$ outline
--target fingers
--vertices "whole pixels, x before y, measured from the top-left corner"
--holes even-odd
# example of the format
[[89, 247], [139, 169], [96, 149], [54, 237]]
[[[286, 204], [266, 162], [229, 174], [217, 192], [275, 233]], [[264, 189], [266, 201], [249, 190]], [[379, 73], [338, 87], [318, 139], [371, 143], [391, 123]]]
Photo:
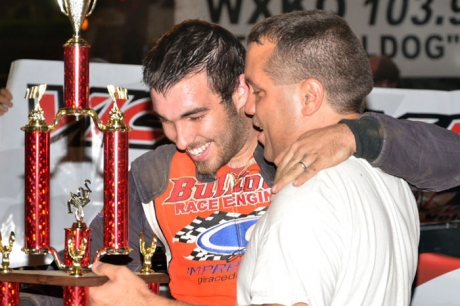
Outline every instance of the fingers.
[[153, 302], [156, 297], [148, 288], [143, 280], [131, 271], [125, 266], [121, 266], [113, 265], [97, 261], [92, 264], [92, 270], [95, 274], [108, 276], [109, 280], [101, 286], [89, 287], [89, 294], [90, 304], [95, 306], [116, 305], [136, 306], [143, 305], [154, 305], [159, 303]]
[[117, 275], [118, 275], [122, 272], [121, 269], [127, 269], [126, 267], [122, 266], [118, 266], [101, 262], [100, 261], [96, 261], [92, 264], [91, 268], [94, 273], [98, 275], [104, 275], [108, 277], [111, 280], [115, 279]]
[[0, 115], [2, 115], [8, 111], [8, 108], [1, 104], [0, 105]]
[[[275, 160], [277, 167], [277, 171], [271, 193], [275, 194], [280, 191], [283, 187], [292, 182], [294, 186], [300, 186], [315, 175], [321, 170], [337, 165], [348, 158], [353, 154], [356, 147], [354, 137], [346, 125], [342, 124], [338, 124], [327, 127], [309, 131], [299, 137], [299, 139], [288, 148], [283, 151]], [[301, 161], [305, 165], [305, 169], [299, 162]]]
[[274, 182], [275, 183], [272, 189], [272, 193], [276, 194], [280, 190], [285, 186], [290, 183], [296, 180], [296, 178], [303, 174], [307, 170], [298, 162], [302, 161], [306, 168], [313, 162], [314, 155], [308, 154], [303, 150], [301, 150], [302, 144], [301, 146], [298, 142], [293, 144], [276, 157], [275, 162], [277, 169]]
[[293, 157], [290, 161], [285, 163], [282, 170], [277, 172], [275, 178], [274, 185], [272, 188], [272, 193], [275, 194], [287, 185], [292, 182], [293, 186], [299, 186], [301, 185], [311, 178], [318, 172], [317, 167], [318, 160], [317, 158], [317, 154], [313, 154], [309, 155], [304, 155], [302, 159], [301, 158], [302, 164], [299, 161], [295, 162], [295, 160], [301, 160]]
[[12, 101], [11, 103], [12, 97], [12, 96], [10, 92], [4, 88], [0, 89], [0, 115], [2, 115], [6, 113], [9, 109], [9, 108], [13, 106]]
[[1, 89], [0, 90], [0, 103], [5, 106], [7, 107], [11, 107], [13, 106], [12, 101], [13, 98], [10, 92], [4, 88], [3, 88]]
[[274, 184], [271, 190], [271, 191], [274, 195], [287, 185], [292, 182], [298, 177], [303, 174], [304, 170], [300, 165], [301, 164], [297, 164], [290, 168], [285, 168], [283, 172], [281, 173], [277, 172]]

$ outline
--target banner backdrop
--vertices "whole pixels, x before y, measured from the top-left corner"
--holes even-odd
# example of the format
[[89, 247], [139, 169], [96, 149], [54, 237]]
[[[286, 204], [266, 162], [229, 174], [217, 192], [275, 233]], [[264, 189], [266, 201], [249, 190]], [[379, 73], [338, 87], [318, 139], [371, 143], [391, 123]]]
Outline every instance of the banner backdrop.
[[439, 1], [417, 0], [175, 0], [175, 23], [192, 18], [197, 18], [220, 24], [244, 41], [251, 28], [258, 22], [270, 16], [297, 10], [303, 10], [322, 9], [334, 12], [348, 21], [351, 27], [360, 39], [368, 53], [381, 54], [392, 57], [400, 69], [402, 77], [458, 77], [460, 69], [459, 37], [460, 15], [460, 0]]
[[[7, 87], [14, 96], [14, 107], [0, 118], [0, 218], [2, 236], [5, 242], [11, 231], [15, 231], [16, 239], [13, 252], [11, 256], [12, 267], [35, 264], [26, 261], [32, 259], [21, 252], [24, 243], [24, 133], [20, 128], [27, 124], [29, 111], [33, 109], [34, 103], [23, 98], [27, 88], [34, 85], [47, 83], [47, 90], [41, 101], [48, 125], [52, 122], [58, 109], [63, 107], [63, 63], [58, 61], [17, 60], [12, 64]], [[81, 118], [77, 121], [72, 119], [62, 120], [51, 134], [50, 182], [51, 202], [51, 245], [58, 250], [64, 249], [64, 228], [71, 226], [75, 219], [74, 214], [67, 214], [67, 201], [70, 197], [69, 192], [77, 192], [87, 178], [91, 181], [91, 202], [85, 206], [85, 221], [89, 224], [93, 217], [101, 210], [103, 203], [103, 162], [102, 135], [89, 119]], [[141, 81], [141, 66], [90, 63], [90, 106], [95, 109], [103, 123], [107, 123], [108, 113], [113, 105], [106, 88], [107, 84], [128, 88], [129, 99], [119, 107], [125, 113], [125, 122], [134, 129], [129, 134], [129, 156], [130, 162], [143, 153], [166, 141], [161, 129], [161, 124], [151, 112], [151, 101], [148, 92]], [[367, 98], [367, 109], [388, 114], [395, 117], [432, 123], [460, 133], [460, 91], [447, 92], [443, 91], [375, 88]], [[452, 199], [426, 202], [422, 196], [419, 204], [430, 209], [428, 214], [421, 213], [422, 223], [435, 223], [460, 220], [460, 211], [444, 204], [453, 204], [459, 207], [457, 202], [452, 203]], [[436, 195], [429, 195], [430, 199], [434, 199]]]

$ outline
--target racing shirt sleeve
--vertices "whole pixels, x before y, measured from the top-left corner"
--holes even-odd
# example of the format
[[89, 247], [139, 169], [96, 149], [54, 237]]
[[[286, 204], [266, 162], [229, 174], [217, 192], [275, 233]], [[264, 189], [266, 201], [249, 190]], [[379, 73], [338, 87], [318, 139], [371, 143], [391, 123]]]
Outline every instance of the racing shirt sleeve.
[[460, 185], [460, 136], [451, 131], [432, 124], [407, 120], [400, 120], [384, 114], [368, 112], [362, 115], [359, 120], [346, 120], [340, 121], [348, 125], [355, 137], [357, 146], [356, 157], [364, 158], [374, 166], [380, 168], [387, 173], [404, 179], [421, 190], [439, 191], [444, 190]]

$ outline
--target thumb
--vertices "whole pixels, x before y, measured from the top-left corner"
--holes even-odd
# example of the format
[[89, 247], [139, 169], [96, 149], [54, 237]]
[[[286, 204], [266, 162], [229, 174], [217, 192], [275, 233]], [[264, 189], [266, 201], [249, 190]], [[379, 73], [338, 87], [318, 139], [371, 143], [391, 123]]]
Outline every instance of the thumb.
[[110, 278], [111, 279], [112, 277], [110, 276], [117, 273], [114, 273], [115, 269], [116, 271], [115, 266], [114, 266], [110, 264], [104, 263], [100, 261], [96, 261], [92, 264], [91, 268], [94, 273], [98, 275], [104, 275]]

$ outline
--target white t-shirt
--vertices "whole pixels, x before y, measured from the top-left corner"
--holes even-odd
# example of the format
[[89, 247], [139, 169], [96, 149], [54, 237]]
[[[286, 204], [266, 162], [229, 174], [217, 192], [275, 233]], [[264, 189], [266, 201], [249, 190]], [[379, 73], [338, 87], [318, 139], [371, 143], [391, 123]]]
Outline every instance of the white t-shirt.
[[373, 305], [409, 305], [412, 285], [417, 265], [417, 249], [419, 238], [419, 219], [415, 200], [407, 183], [370, 166], [366, 161], [352, 157], [339, 165], [320, 172], [301, 187], [288, 186], [275, 196], [267, 212], [255, 226], [239, 272], [237, 297], [238, 305], [273, 303], [287, 305], [302, 302], [311, 306], [326, 305], [366, 306]]

